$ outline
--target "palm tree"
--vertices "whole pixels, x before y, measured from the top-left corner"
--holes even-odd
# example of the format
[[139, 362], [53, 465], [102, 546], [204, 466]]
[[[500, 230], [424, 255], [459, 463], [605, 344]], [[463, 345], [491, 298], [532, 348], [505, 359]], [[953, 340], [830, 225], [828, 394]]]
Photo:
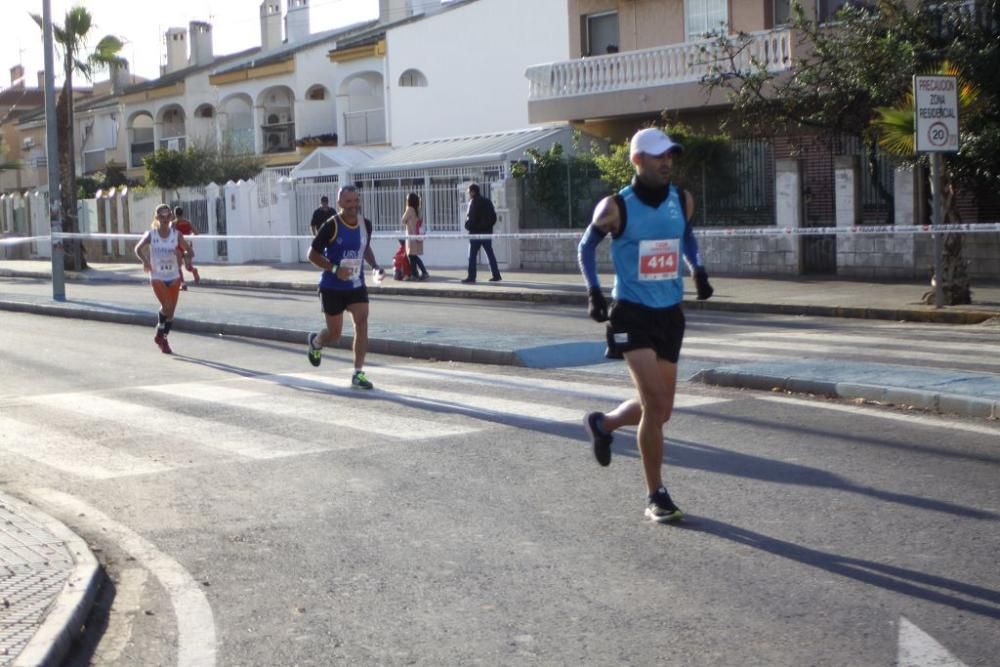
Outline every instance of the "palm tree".
[[[53, 25], [54, 39], [63, 52], [63, 66], [64, 84], [57, 103], [57, 115], [59, 158], [61, 181], [61, 200], [63, 215], [63, 230], [69, 232], [78, 232], [76, 197], [76, 172], [73, 106], [73, 73], [78, 72], [91, 82], [94, 73], [106, 68], [125, 67], [128, 61], [118, 55], [125, 43], [111, 34], [100, 39], [93, 53], [84, 56], [93, 22], [90, 14], [84, 6], [76, 6], [67, 11], [63, 26]], [[76, 239], [65, 242], [66, 270], [80, 270], [87, 267], [82, 244]], [[41, 29], [43, 25], [42, 18], [36, 14], [30, 14]], [[49, 185], [50, 194], [54, 189], [54, 184]]]
[[[879, 107], [872, 127], [878, 138], [879, 144], [886, 152], [897, 156], [906, 161], [925, 166], [915, 153], [915, 126], [913, 93], [909, 92], [895, 107]], [[942, 276], [932, 276], [932, 287], [940, 279], [943, 288], [945, 305], [971, 304], [971, 286], [962, 250], [962, 238], [961, 234], [945, 234], [943, 246]], [[963, 118], [976, 103], [979, 97], [979, 90], [963, 78], [958, 68], [950, 62], [944, 62], [933, 74], [957, 77], [959, 114]], [[948, 166], [948, 159], [945, 155], [943, 195], [944, 223], [961, 222], [955, 200], [955, 180]], [[923, 295], [924, 303], [934, 304], [935, 293], [932, 289]], [[924, 168], [924, 178], [928, 177]]]

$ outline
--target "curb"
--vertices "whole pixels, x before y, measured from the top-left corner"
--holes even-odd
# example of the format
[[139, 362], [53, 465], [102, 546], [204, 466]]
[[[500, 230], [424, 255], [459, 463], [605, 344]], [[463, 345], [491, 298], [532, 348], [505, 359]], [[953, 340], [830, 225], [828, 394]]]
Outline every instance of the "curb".
[[990, 419], [1000, 419], [1000, 402], [971, 396], [958, 395], [911, 388], [828, 381], [791, 377], [771, 376], [709, 369], [700, 371], [691, 377], [689, 381], [720, 386], [767, 391], [779, 390], [795, 393], [806, 393], [844, 399], [860, 399], [882, 403], [911, 406], [938, 413]]
[[[745, 302], [730, 302], [718, 299], [706, 301], [684, 299], [684, 305], [687, 310], [867, 319], [907, 322], [972, 325], [1000, 317], [996, 311], [970, 310], [940, 310], [932, 308], [874, 308]], [[438, 298], [470, 299], [586, 306], [588, 297], [582, 288], [564, 291], [548, 289], [516, 290], [516, 283], [506, 283], [515, 287], [495, 289], [484, 285], [484, 289], [443, 287], [395, 287], [385, 284], [368, 288], [370, 295], [415, 296]], [[237, 280], [206, 278], [199, 284], [204, 287], [257, 290], [301, 291], [312, 292], [317, 289], [314, 282]], [[95, 273], [67, 272], [66, 276], [70, 281], [91, 282], [146, 283], [145, 278], [115, 275], [105, 276]], [[51, 280], [50, 273], [0, 269], [0, 277], [14, 277]]]
[[[369, 353], [442, 361], [513, 366], [526, 365], [515, 350], [492, 350], [456, 345], [407, 341], [369, 336], [368, 349]], [[124, 311], [116, 312], [78, 308], [69, 305], [0, 301], [0, 310], [112, 323], [154, 327], [157, 318], [149, 312]], [[174, 322], [174, 330], [195, 333], [243, 337], [304, 345], [309, 331], [304, 329], [291, 329], [253, 325], [235, 324], [178, 318]], [[353, 343], [353, 336], [343, 334], [337, 344], [329, 347], [350, 350]]]
[[94, 604], [100, 585], [100, 567], [85, 541], [56, 519], [34, 507], [3, 494], [4, 502], [14, 506], [19, 513], [42, 525], [57, 538], [65, 543], [66, 547], [74, 557], [74, 566], [63, 588], [27, 645], [13, 661], [10, 667], [55, 667], [61, 664], [73, 642], [77, 639]]

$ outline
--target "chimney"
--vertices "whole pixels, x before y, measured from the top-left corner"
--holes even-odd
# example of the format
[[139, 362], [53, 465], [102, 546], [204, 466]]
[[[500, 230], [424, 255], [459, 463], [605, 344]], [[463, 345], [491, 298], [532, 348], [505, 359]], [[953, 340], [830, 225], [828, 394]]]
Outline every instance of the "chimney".
[[37, 75], [37, 86], [40, 90], [45, 88], [45, 70], [38, 70]]
[[285, 29], [286, 39], [289, 44], [298, 43], [306, 40], [310, 36], [309, 12], [308, 0], [288, 0], [288, 6]]
[[282, 42], [281, 29], [281, 11], [280, 0], [263, 0], [260, 6], [261, 44], [262, 50], [266, 51], [280, 46]]
[[11, 87], [24, 87], [24, 69], [22, 65], [18, 64], [10, 68], [10, 75]]
[[167, 29], [165, 37], [167, 56], [167, 61], [162, 73], [169, 74], [184, 68], [187, 61], [187, 49], [186, 38], [187, 34], [185, 28], [172, 27]]
[[[419, 7], [427, 3], [420, 0], [379, 0], [379, 22], [383, 24], [401, 20], [422, 12]], [[427, 11], [427, 13], [432, 13], [432, 11]]]
[[116, 64], [110, 65], [110, 69], [111, 91], [112, 95], [120, 95], [131, 82], [131, 78], [128, 63], [126, 62], [120, 65]]
[[194, 21], [189, 22], [190, 56], [189, 65], [202, 66], [209, 64], [214, 60], [212, 40], [212, 27], [208, 22]]

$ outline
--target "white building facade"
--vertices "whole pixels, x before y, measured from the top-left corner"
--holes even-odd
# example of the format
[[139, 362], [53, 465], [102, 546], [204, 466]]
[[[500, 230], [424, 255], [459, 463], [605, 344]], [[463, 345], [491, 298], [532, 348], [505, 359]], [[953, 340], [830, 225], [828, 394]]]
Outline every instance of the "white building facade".
[[528, 114], [528, 88], [524, 71], [532, 64], [569, 59], [568, 4], [559, 0], [477, 0], [456, 5], [420, 20], [389, 28], [387, 32], [386, 85], [390, 102], [389, 116], [391, 144], [398, 147], [429, 139], [522, 129], [530, 126]]

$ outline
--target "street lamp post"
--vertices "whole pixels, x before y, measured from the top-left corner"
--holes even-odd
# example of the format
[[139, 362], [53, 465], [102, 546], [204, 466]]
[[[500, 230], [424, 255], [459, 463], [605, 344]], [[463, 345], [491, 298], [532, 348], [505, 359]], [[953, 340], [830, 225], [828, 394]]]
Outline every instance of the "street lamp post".
[[50, 227], [53, 300], [65, 301], [64, 253], [62, 239], [56, 236], [62, 233], [62, 219], [58, 154], [58, 135], [54, 78], [53, 34], [50, 0], [43, 0], [43, 27], [44, 73], [48, 184], [48, 200]]

